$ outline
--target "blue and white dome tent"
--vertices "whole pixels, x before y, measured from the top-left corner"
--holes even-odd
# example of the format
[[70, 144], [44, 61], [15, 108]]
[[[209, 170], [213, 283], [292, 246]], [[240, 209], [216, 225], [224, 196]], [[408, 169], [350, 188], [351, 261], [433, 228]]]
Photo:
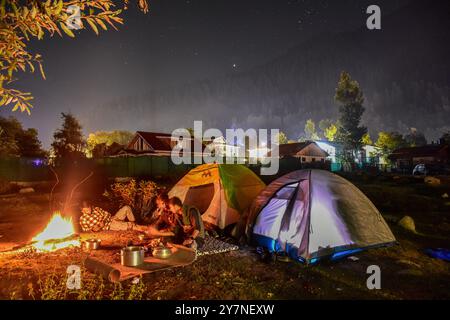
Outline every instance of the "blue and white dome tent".
[[307, 263], [314, 263], [324, 258], [335, 259], [370, 248], [395, 244], [396, 240], [388, 225], [372, 202], [355, 186], [344, 178], [327, 171], [310, 169], [294, 171], [279, 178], [268, 185], [257, 197], [253, 202], [248, 215], [246, 233], [251, 242], [257, 245], [266, 247], [273, 252], [285, 252], [293, 259]]

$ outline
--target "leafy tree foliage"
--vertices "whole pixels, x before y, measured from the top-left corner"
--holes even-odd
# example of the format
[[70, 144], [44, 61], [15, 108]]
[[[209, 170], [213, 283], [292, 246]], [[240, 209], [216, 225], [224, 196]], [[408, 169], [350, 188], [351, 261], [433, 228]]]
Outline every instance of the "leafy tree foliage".
[[100, 145], [104, 145], [108, 147], [115, 143], [122, 145], [127, 145], [135, 135], [132, 132], [128, 131], [114, 130], [116, 131], [99, 131], [92, 133], [90, 133], [87, 139], [87, 155], [92, 156], [94, 151], [96, 147]]
[[338, 125], [336, 124], [331, 124], [330, 127], [326, 128], [324, 131], [324, 136], [328, 141], [332, 142], [336, 140], [337, 133], [338, 129]]
[[331, 119], [323, 119], [319, 121], [319, 127], [322, 132], [323, 137], [327, 140], [331, 142], [335, 141], [336, 139], [338, 129], [339, 125], [339, 121], [335, 121]]
[[391, 154], [394, 150], [399, 148], [408, 146], [407, 143], [401, 134], [396, 132], [382, 132], [384, 131], [378, 133], [378, 138], [375, 144], [379, 149], [380, 147], [380, 152], [379, 156], [380, 156], [386, 160], [388, 160], [387, 158], [389, 154]]
[[6, 118], [0, 116], [0, 156], [12, 156], [35, 157], [42, 157], [46, 155], [38, 138], [38, 133], [36, 129], [30, 128], [25, 130], [20, 122], [16, 119], [12, 117]]
[[17, 133], [21, 130], [21, 125], [16, 119], [11, 117], [7, 119], [7, 118], [0, 117], [0, 136], [1, 140], [0, 147], [0, 156], [19, 156], [19, 149], [15, 138]]
[[427, 144], [427, 141], [423, 133], [419, 132], [416, 128], [411, 128], [409, 133], [405, 135], [405, 137], [404, 138], [407, 144], [412, 147], [418, 146], [422, 146]]
[[279, 144], [286, 144], [290, 141], [289, 140], [285, 133], [281, 131], [278, 134], [277, 139]]
[[43, 157], [48, 154], [42, 149], [42, 145], [38, 138], [38, 132], [35, 128], [30, 128], [22, 131], [18, 134], [16, 138], [19, 150], [20, 155], [24, 157]]
[[365, 133], [367, 134], [364, 134], [361, 140], [362, 144], [365, 145], [373, 145], [373, 141], [372, 141], [369, 133]]
[[450, 144], [450, 131], [448, 131], [444, 133], [443, 134], [440, 139], [441, 139], [442, 142], [448, 144]]
[[304, 130], [306, 137], [307, 140], [319, 140], [319, 136], [316, 130], [315, 122], [312, 119], [308, 119], [306, 122]]
[[82, 132], [82, 127], [78, 120], [71, 114], [61, 113], [62, 117], [63, 123], [61, 128], [55, 131], [54, 136], [54, 141], [52, 144], [52, 148], [56, 159], [66, 158], [67, 159], [72, 159], [83, 158], [86, 145]]
[[[117, 30], [117, 25], [123, 23], [120, 13], [127, 8], [128, 0], [122, 0], [123, 8], [116, 9], [115, 0], [4, 0], [0, 0], [0, 106], [12, 106], [13, 111], [19, 110], [30, 113], [32, 97], [30, 93], [24, 92], [9, 86], [15, 79], [14, 75], [18, 72], [34, 72], [37, 67], [45, 80], [42, 56], [38, 53], [31, 53], [26, 45], [33, 39], [42, 40], [46, 34], [51, 37], [57, 34], [61, 37], [63, 33], [70, 37], [76, 37], [72, 27], [74, 23], [78, 29], [84, 29], [88, 26], [98, 35], [100, 29], [107, 30], [109, 26]], [[146, 13], [149, 9], [146, 0], [138, 0], [138, 4], [141, 10]], [[79, 11], [79, 19], [73, 17]]]

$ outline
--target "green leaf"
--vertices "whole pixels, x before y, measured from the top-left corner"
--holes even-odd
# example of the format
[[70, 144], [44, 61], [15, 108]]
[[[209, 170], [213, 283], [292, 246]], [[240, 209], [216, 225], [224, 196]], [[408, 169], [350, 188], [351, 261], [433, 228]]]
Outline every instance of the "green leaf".
[[86, 18], [86, 20], [96, 34], [97, 35], [99, 34], [98, 29], [94, 22], [93, 23], [92, 19], [88, 18]]
[[24, 7], [23, 9], [22, 16], [24, 19], [26, 18], [29, 12], [29, 11], [28, 7]]
[[60, 0], [58, 3], [56, 8], [54, 12], [55, 15], [59, 15], [61, 12], [63, 8], [63, 2], [64, 1]]
[[70, 37], [74, 38], [75, 36], [73, 32], [68, 28], [67, 27], [65, 23], [64, 22], [60, 22], [60, 26], [63, 31]]
[[20, 103], [21, 102], [17, 102], [13, 108], [12, 111], [14, 111], [12, 112], [17, 111], [18, 107], [19, 109]]
[[97, 18], [95, 19], [98, 25], [100, 25], [101, 28], [106, 31], [107, 29], [106, 25], [104, 23], [101, 19]]
[[37, 14], [37, 8], [34, 4], [31, 10], [31, 15], [32, 19], [36, 19], [35, 18]]
[[29, 61], [27, 61], [28, 64], [30, 68], [32, 73], [34, 73], [35, 69], [33, 64]]
[[38, 29], [38, 34], [37, 36], [39, 40], [43, 40], [42, 39], [44, 35], [44, 32], [39, 24], [37, 25]]
[[42, 76], [45, 81], [46, 79], [46, 77], [44, 72], [43, 67], [41, 63], [39, 63], [39, 68]]

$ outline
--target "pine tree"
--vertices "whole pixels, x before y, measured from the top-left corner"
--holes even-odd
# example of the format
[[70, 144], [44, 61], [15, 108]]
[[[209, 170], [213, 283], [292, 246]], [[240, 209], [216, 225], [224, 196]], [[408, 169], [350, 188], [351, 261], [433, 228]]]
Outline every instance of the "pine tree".
[[75, 159], [82, 158], [85, 156], [84, 154], [86, 143], [83, 137], [82, 131], [82, 127], [77, 119], [71, 114], [62, 113], [63, 124], [61, 128], [54, 132], [54, 141], [52, 144], [52, 148], [56, 159], [62, 159], [60, 158], [71, 159]]
[[363, 106], [364, 98], [358, 82], [351, 79], [350, 75], [347, 72], [343, 71], [340, 76], [337, 88], [336, 87], [335, 101], [340, 104], [339, 111], [340, 115], [339, 122], [340, 123], [336, 139], [336, 140], [344, 144], [344, 153], [343, 157], [352, 163], [355, 156], [362, 147], [362, 138], [367, 132], [367, 128], [360, 125], [361, 119], [365, 109]]

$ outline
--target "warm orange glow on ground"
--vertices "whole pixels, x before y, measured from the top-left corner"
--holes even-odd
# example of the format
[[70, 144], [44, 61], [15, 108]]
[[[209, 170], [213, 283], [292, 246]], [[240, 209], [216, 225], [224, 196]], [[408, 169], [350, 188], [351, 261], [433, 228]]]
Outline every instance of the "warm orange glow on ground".
[[71, 246], [80, 246], [80, 241], [77, 239], [70, 239], [66, 241], [57, 242], [59, 240], [64, 239], [74, 235], [75, 233], [73, 224], [71, 218], [66, 218], [62, 217], [60, 213], [56, 211], [53, 215], [50, 221], [44, 230], [31, 240], [37, 242], [32, 245], [39, 251], [52, 251], [64, 248]]

